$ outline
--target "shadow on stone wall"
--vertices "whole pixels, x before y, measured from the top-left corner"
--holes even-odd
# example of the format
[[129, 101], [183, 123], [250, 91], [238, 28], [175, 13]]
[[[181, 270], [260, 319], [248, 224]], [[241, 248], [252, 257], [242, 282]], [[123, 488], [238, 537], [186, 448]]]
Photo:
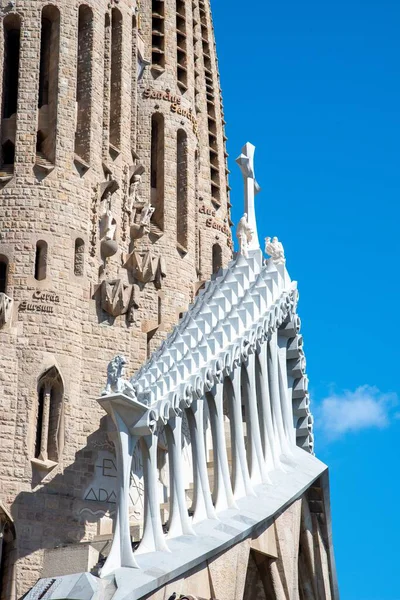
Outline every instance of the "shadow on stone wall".
[[[23, 491], [17, 495], [11, 508], [11, 512], [15, 523], [18, 554], [18, 560], [27, 557], [39, 550], [54, 548], [80, 542], [87, 538], [87, 529], [96, 534], [96, 527], [88, 525], [97, 523], [108, 512], [113, 513], [116, 505], [103, 497], [101, 502], [96, 502], [96, 495], [91, 494], [91, 500], [83, 500], [94, 479], [100, 452], [113, 452], [113, 447], [107, 436], [107, 415], [101, 419], [99, 429], [88, 437], [85, 447], [76, 452], [74, 462], [64, 468], [63, 472], [52, 477], [50, 472], [43, 477], [43, 472], [39, 472], [34, 467], [32, 491]], [[29, 563], [29, 571], [33, 568], [40, 570], [40, 558], [33, 557]]]

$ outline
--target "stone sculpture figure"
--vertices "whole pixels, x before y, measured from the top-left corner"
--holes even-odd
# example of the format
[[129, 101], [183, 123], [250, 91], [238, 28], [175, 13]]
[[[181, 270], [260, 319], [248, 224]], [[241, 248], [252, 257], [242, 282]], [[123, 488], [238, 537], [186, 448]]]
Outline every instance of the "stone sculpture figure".
[[286, 261], [284, 253], [284, 249], [282, 243], [278, 239], [278, 237], [274, 236], [271, 241], [271, 237], [267, 237], [265, 240], [265, 251], [272, 259], [275, 264], [285, 264]]
[[101, 238], [105, 240], [114, 240], [116, 233], [116, 221], [113, 217], [111, 210], [111, 191], [108, 191], [104, 199], [103, 209], [101, 217], [102, 233]]
[[124, 373], [127, 362], [126, 358], [122, 355], [117, 355], [109, 364], [107, 370], [107, 384], [102, 393], [102, 397], [114, 393], [120, 393], [130, 397], [136, 400], [136, 393], [131, 383], [124, 378]]
[[147, 233], [150, 231], [150, 224], [151, 218], [153, 214], [155, 211], [155, 207], [154, 207], [150, 204], [146, 204], [142, 211], [141, 216], [140, 224]]
[[4, 293], [0, 293], [0, 328], [4, 326], [8, 322], [11, 317], [13, 300]]
[[237, 236], [239, 243], [239, 254], [241, 254], [246, 258], [248, 258], [248, 248], [253, 236], [253, 231], [250, 227], [247, 220], [247, 213], [244, 213], [243, 217], [240, 220], [237, 227]]
[[141, 183], [142, 174], [137, 174], [133, 176], [133, 180], [129, 187], [129, 196], [127, 208], [127, 212], [130, 214], [132, 213], [134, 204], [142, 202], [138, 192], [139, 187]]
[[252, 233], [252, 236], [247, 245], [249, 250], [255, 250], [259, 248], [256, 217], [255, 210], [255, 196], [262, 190], [256, 180], [255, 175], [254, 162], [255, 146], [247, 142], [242, 149], [242, 152], [236, 161], [240, 168], [243, 176], [244, 184], [246, 220]]

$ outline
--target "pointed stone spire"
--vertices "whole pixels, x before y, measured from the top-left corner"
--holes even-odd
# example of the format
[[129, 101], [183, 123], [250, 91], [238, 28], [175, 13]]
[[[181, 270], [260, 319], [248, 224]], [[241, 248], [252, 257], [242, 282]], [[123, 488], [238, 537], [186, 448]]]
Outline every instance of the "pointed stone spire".
[[236, 161], [240, 168], [244, 179], [245, 197], [245, 212], [247, 215], [248, 226], [253, 233], [248, 245], [248, 250], [256, 250], [260, 248], [258, 237], [255, 210], [255, 196], [262, 190], [255, 179], [254, 160], [255, 146], [250, 143], [246, 143], [242, 149], [242, 153], [236, 160]]

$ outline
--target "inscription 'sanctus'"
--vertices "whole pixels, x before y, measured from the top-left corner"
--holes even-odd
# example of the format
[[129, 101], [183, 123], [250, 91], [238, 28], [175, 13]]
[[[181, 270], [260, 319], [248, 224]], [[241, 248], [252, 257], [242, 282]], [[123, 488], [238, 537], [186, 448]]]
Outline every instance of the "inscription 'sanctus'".
[[186, 118], [192, 123], [194, 133], [197, 135], [199, 127], [198, 126], [198, 122], [192, 109], [192, 108], [187, 109], [182, 107], [181, 102], [181, 98], [177, 95], [171, 94], [169, 90], [156, 90], [151, 88], [147, 88], [143, 93], [143, 97], [147, 99], [151, 99], [164, 100], [170, 103], [170, 108], [173, 113], [177, 114]]

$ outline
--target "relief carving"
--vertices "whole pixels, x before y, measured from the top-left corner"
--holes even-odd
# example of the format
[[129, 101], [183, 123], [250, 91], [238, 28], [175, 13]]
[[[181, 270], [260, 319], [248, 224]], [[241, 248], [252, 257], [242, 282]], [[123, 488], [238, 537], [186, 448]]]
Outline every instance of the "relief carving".
[[117, 280], [108, 281], [104, 280], [97, 288], [95, 294], [99, 296], [102, 310], [114, 317], [116, 317], [127, 314], [128, 322], [132, 323], [134, 322], [135, 310], [139, 308], [135, 298], [134, 286], [123, 283], [121, 279], [115, 279]]
[[132, 273], [132, 276], [138, 281], [144, 284], [154, 282], [156, 288], [160, 289], [162, 285], [162, 281], [166, 274], [166, 270], [165, 259], [161, 256], [155, 256], [151, 250], [144, 252], [134, 251], [130, 254], [126, 255], [123, 261], [123, 266]]

